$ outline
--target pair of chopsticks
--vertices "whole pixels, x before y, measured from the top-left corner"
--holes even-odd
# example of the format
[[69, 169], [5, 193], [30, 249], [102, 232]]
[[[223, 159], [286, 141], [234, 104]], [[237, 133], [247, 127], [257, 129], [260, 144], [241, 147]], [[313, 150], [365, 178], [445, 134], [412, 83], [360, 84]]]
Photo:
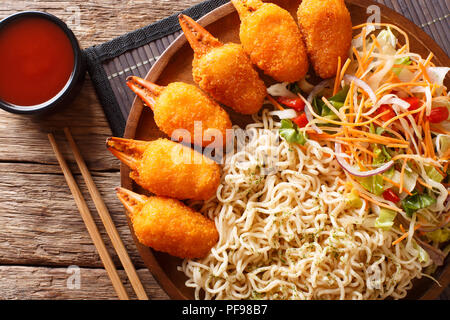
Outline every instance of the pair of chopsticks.
[[[107, 208], [98, 190], [75, 142], [68, 128], [65, 128], [64, 131], [70, 146], [96, 208], [113, 246], [116, 251], [138, 299], [143, 300], [149, 300], [127, 252], [109, 213]], [[115, 267], [87, 205], [79, 188], [55, 140], [54, 136], [50, 133], [48, 137], [60, 166], [80, 212], [82, 218], [91, 237], [114, 288], [120, 300], [129, 300], [129, 297]]]

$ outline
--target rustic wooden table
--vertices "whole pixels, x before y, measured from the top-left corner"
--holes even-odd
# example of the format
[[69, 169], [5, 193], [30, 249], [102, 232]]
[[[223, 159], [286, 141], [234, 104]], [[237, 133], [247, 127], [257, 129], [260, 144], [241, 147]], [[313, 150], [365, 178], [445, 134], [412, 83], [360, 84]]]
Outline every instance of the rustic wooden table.
[[[83, 88], [73, 104], [56, 114], [37, 118], [11, 114], [0, 110], [0, 299], [116, 299], [116, 295], [83, 222], [47, 139], [47, 132], [54, 132], [58, 141], [90, 207], [123, 281], [127, 280], [126, 276], [102, 225], [73, 157], [64, 138], [63, 127], [70, 127], [104, 200], [108, 207], [119, 232], [148, 294], [151, 299], [168, 299], [167, 295], [159, 286], [141, 260], [133, 241], [125, 218], [123, 208], [115, 196], [114, 188], [120, 184], [119, 163], [105, 148], [105, 140], [111, 132], [88, 75]], [[83, 48], [102, 43], [122, 34], [144, 26], [196, 4], [202, 0], [128, 0], [124, 1], [110, 0], [74, 0], [34, 1], [2, 0], [0, 4], [0, 19], [19, 11], [28, 10], [48, 11], [67, 22], [78, 38]], [[71, 280], [74, 270], [79, 270], [81, 276], [79, 286]], [[128, 281], [126, 285], [130, 297], [136, 297]]]
[[[115, 196], [114, 188], [120, 184], [119, 163], [105, 150], [105, 140], [111, 132], [88, 76], [81, 92], [72, 105], [53, 115], [38, 117], [15, 115], [0, 110], [0, 299], [117, 299], [114, 290], [81, 218], [47, 139], [47, 132], [53, 132], [86, 198], [107, 246], [131, 298], [135, 296], [103, 227], [64, 137], [63, 128], [69, 126], [78, 144], [103, 198], [107, 204], [120, 235], [133, 261], [149, 297], [153, 299], [168, 299], [167, 295], [159, 286], [143, 263], [136, 249], [127, 224], [122, 206]], [[64, 0], [42, 1], [2, 0], [0, 4], [0, 19], [18, 11], [29, 10], [46, 11], [60, 17], [72, 28], [83, 48], [102, 43], [129, 31], [142, 27], [202, 1], [202, 0]], [[79, 270], [80, 283], [73, 282], [72, 273]]]

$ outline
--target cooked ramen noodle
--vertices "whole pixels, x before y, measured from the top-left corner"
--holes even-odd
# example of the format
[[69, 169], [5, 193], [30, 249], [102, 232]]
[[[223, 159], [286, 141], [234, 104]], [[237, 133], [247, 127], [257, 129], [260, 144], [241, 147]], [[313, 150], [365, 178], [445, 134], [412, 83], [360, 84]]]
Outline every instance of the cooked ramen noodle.
[[411, 236], [405, 242], [395, 246], [390, 245], [399, 235], [399, 231], [393, 228], [386, 231], [373, 225], [378, 215], [371, 203], [361, 198], [361, 207], [354, 206], [348, 198], [348, 187], [345, 174], [335, 159], [334, 150], [330, 142], [319, 143], [309, 139], [305, 145], [289, 144], [279, 137], [280, 122], [271, 116], [269, 110], [263, 110], [261, 115], [253, 115], [255, 122], [246, 127], [247, 139], [237, 151], [227, 156], [224, 162], [222, 179], [215, 197], [205, 202], [193, 202], [189, 204], [215, 221], [220, 238], [207, 257], [200, 259], [184, 260], [179, 270], [184, 272], [188, 278], [185, 285], [195, 289], [195, 299], [367, 299], [404, 298], [412, 285], [412, 279], [421, 277], [423, 268], [432, 263], [428, 260], [420, 260], [420, 248]]

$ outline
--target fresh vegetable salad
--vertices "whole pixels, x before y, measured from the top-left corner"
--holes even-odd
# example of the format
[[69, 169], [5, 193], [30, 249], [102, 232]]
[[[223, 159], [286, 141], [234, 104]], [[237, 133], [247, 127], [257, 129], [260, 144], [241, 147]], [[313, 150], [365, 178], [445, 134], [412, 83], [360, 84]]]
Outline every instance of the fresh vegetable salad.
[[349, 57], [346, 61], [338, 61], [337, 76], [333, 79], [325, 80], [314, 86], [305, 79], [297, 83], [281, 83], [271, 86], [268, 90], [270, 102], [281, 110], [271, 112], [281, 118], [280, 136], [290, 143], [305, 144], [307, 140], [332, 142], [334, 149], [334, 156], [339, 164], [345, 171], [347, 178], [347, 199], [351, 205], [361, 206], [363, 200], [370, 202], [372, 210], [379, 215], [374, 224], [379, 228], [396, 231], [400, 237], [391, 243], [393, 247], [405, 240], [419, 251], [423, 260], [433, 259], [434, 265], [442, 265], [449, 248], [446, 243], [450, 240], [449, 160], [450, 156], [450, 123], [449, 119], [450, 99], [444, 81], [450, 68], [434, 66], [432, 52], [425, 58], [411, 51], [407, 34], [396, 26], [388, 24], [363, 24], [352, 28], [357, 32], [353, 39]]

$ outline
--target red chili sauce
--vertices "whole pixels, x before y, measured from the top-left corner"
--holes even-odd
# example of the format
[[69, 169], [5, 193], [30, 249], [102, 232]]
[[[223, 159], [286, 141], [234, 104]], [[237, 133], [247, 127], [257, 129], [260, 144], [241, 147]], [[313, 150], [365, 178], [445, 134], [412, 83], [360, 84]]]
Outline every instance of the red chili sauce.
[[9, 103], [20, 106], [29, 106], [41, 104], [55, 97], [66, 85], [72, 73], [74, 66], [74, 55], [70, 40], [59, 26], [45, 18], [32, 17], [28, 18], [24, 17], [11, 22], [0, 29], [0, 99]]

